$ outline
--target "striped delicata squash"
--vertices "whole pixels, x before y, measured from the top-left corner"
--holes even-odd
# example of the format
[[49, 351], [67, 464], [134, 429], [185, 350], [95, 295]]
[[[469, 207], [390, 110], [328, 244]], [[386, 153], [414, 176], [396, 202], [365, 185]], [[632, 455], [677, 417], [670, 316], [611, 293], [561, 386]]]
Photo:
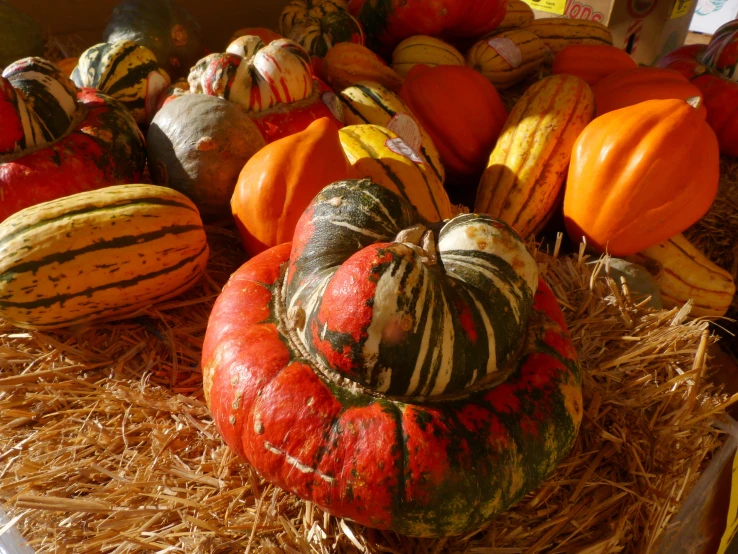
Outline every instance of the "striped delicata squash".
[[464, 56], [456, 48], [441, 40], [427, 35], [415, 35], [404, 40], [395, 47], [392, 56], [392, 68], [404, 78], [415, 65], [421, 64], [433, 67], [440, 65], [465, 65]]
[[538, 71], [546, 57], [546, 48], [544, 42], [534, 34], [526, 30], [513, 29], [492, 35], [477, 42], [468, 52], [466, 62], [468, 66], [480, 72], [499, 90], [503, 90], [512, 86]]
[[437, 221], [450, 218], [452, 214], [451, 203], [442, 183], [436, 176], [423, 157], [394, 132], [377, 125], [352, 125], [339, 130], [339, 135], [344, 151], [353, 167], [355, 177], [368, 178], [399, 195], [416, 208], [421, 216], [430, 221]]
[[431, 138], [403, 100], [397, 95], [383, 86], [372, 82], [360, 82], [345, 89], [340, 93], [339, 97], [344, 107], [345, 121], [347, 125], [375, 124], [386, 128], [403, 138], [406, 143], [424, 157], [432, 171], [442, 184], [445, 180], [445, 171], [438, 152]]
[[204, 271], [209, 255], [209, 250], [199, 213], [194, 204], [182, 194], [170, 188], [153, 185], [128, 184], [114, 186], [73, 195], [33, 206], [16, 213], [0, 224], [0, 317], [22, 327], [35, 328], [59, 328], [128, 315], [152, 304], [178, 296], [196, 283]]

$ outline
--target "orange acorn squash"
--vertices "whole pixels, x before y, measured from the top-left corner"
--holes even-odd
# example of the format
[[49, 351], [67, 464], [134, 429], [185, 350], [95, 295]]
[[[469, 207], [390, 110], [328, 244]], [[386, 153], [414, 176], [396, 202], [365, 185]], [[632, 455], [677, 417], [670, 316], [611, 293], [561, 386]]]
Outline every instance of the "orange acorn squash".
[[496, 89], [483, 75], [469, 67], [444, 65], [435, 67], [417, 65], [409, 72], [399, 94], [430, 136], [439, 153], [447, 174], [451, 179], [463, 181], [476, 178], [482, 173], [489, 155], [506, 120], [507, 112]]
[[231, 210], [246, 251], [251, 257], [271, 247], [291, 240], [297, 222], [305, 209], [322, 188], [334, 182], [351, 177], [351, 167], [339, 140], [338, 127], [330, 118], [322, 118], [313, 122], [304, 130], [272, 142], [255, 154], [245, 165], [239, 176], [231, 202]]
[[577, 76], [589, 84], [593, 85], [614, 72], [623, 70], [634, 69], [638, 67], [634, 59], [627, 53], [619, 48], [608, 45], [589, 45], [575, 44], [567, 46], [555, 56], [552, 69], [552, 74], [564, 74]]
[[[664, 99], [678, 99], [683, 101], [695, 97], [701, 97], [700, 106], [702, 102], [702, 94], [698, 88], [692, 84], [679, 72], [666, 69], [646, 67], [639, 67], [613, 72], [595, 84], [592, 88], [595, 95], [598, 115], [649, 100]], [[706, 112], [705, 108], [699, 106], [698, 111], [704, 120]]]
[[575, 143], [569, 168], [563, 210], [567, 231], [576, 242], [585, 236], [590, 246], [618, 257], [631, 255], [660, 243], [687, 229], [705, 214], [716, 196], [719, 177], [718, 139], [701, 114], [687, 102], [673, 99], [647, 101], [608, 113], [593, 120], [584, 130]]
[[371, 81], [384, 86], [394, 92], [398, 92], [402, 85], [404, 78], [391, 68], [378, 56], [366, 47], [359, 44], [348, 42], [341, 42], [332, 47], [322, 60], [319, 76], [330, 84], [334, 90], [339, 91], [363, 81]]

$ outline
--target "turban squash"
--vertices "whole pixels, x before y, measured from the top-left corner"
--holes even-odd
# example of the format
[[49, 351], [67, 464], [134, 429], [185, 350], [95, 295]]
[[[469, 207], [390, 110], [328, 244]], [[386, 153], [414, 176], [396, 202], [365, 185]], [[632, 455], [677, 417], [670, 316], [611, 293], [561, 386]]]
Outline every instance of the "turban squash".
[[279, 39], [266, 45], [256, 36], [244, 36], [231, 43], [225, 53], [211, 54], [200, 60], [192, 69], [188, 78], [191, 92], [200, 93], [223, 98], [237, 105], [247, 113], [261, 131], [266, 141], [270, 142], [305, 129], [316, 119], [328, 116], [342, 126], [343, 120], [343, 107], [331, 88], [314, 77], [309, 54], [297, 43], [288, 39]]
[[704, 64], [733, 81], [738, 81], [738, 20], [734, 20], [726, 23], [716, 30], [712, 37], [706, 49], [700, 55], [699, 61]]
[[77, 89], [73, 82], [54, 65], [40, 58], [26, 58], [7, 66], [0, 78], [0, 194], [0, 222], [23, 208], [76, 193], [140, 180], [145, 164], [145, 145], [143, 136], [129, 112], [117, 101], [92, 89]]
[[546, 478], [572, 446], [582, 417], [580, 368], [558, 304], [520, 238], [506, 224], [486, 216], [467, 214], [433, 226], [422, 220], [402, 198], [366, 179], [334, 183], [321, 191], [301, 217], [292, 242], [275, 247], [246, 262], [231, 278], [213, 308], [205, 338], [202, 361], [205, 395], [216, 424], [226, 443], [270, 481], [334, 514], [375, 528], [389, 529], [411, 536], [444, 536], [477, 528], [521, 499]]

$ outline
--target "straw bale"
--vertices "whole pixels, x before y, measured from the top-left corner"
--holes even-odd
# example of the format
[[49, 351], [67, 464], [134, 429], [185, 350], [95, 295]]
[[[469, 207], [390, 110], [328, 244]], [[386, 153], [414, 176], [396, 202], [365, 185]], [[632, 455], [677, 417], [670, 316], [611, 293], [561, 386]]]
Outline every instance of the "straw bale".
[[583, 256], [537, 253], [541, 268], [561, 303], [583, 363], [586, 415], [576, 445], [554, 475], [516, 507], [474, 533], [441, 540], [413, 539], [371, 529], [325, 515], [320, 509], [262, 481], [246, 462], [236, 458], [220, 439], [203, 399], [199, 358], [209, 311], [224, 281], [246, 259], [232, 227], [207, 226], [212, 255], [206, 278], [184, 297], [148, 309], [132, 319], [57, 332], [26, 331], [0, 323], [0, 502], [38, 553], [221, 552], [354, 553], [468, 553], [481, 554], [653, 552], [659, 536], [723, 439], [712, 423], [736, 397], [729, 399], [706, 378], [709, 367], [708, 347], [716, 342], [705, 320], [687, 320], [688, 309], [653, 312], [605, 275], [607, 264], [587, 265]]

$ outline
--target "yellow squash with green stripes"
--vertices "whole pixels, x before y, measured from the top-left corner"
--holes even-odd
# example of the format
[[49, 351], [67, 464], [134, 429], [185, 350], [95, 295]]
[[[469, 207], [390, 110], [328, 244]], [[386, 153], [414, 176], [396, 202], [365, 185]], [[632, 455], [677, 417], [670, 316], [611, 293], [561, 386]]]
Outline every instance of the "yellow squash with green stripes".
[[171, 79], [165, 70], [161, 69], [153, 52], [147, 48], [128, 40], [111, 43], [102, 43], [91, 47], [82, 53], [75, 68], [72, 73], [71, 78], [78, 87], [94, 88], [121, 102], [132, 114], [137, 123], [148, 123], [155, 113], [159, 96], [171, 84]]
[[689, 314], [696, 317], [709, 316], [724, 316], [731, 306], [736, 290], [734, 279], [729, 272], [715, 264], [680, 233], [664, 242], [644, 250], [629, 258], [634, 262], [645, 266], [652, 274], [658, 284], [663, 304], [667, 308], [680, 307], [691, 299], [693, 303]]
[[430, 221], [438, 221], [447, 219], [453, 216], [451, 203], [442, 183], [438, 180], [426, 161], [401, 138], [395, 133], [380, 125], [349, 125], [338, 131], [341, 143], [357, 178], [367, 178], [401, 196], [418, 210], [421, 216]]
[[576, 76], [554, 75], [541, 80], [529, 88], [511, 110], [490, 157], [478, 188], [474, 211], [502, 219], [525, 238], [541, 230], [547, 222], [560, 199], [574, 143], [594, 115], [595, 109], [594, 94], [586, 82]]
[[198, 210], [188, 198], [171, 188], [140, 184], [114, 186], [73, 195], [33, 206], [17, 212], [0, 224], [0, 318], [26, 328], [58, 328], [125, 316], [155, 303], [176, 297], [194, 285], [204, 272], [209, 257], [209, 249]]
[[446, 42], [430, 36], [422, 35], [416, 35], [408, 38], [399, 43], [395, 48], [392, 55], [392, 68], [404, 78], [415, 65], [422, 64], [434, 67], [440, 65], [452, 65], [463, 66], [465, 62], [462, 54], [455, 48]]
[[568, 45], [576, 44], [591, 45], [613, 45], [612, 34], [606, 26], [599, 22], [588, 20], [552, 17], [536, 19], [521, 28], [533, 33], [543, 40], [553, 57]]
[[468, 51], [466, 64], [483, 75], [499, 90], [504, 90], [516, 84], [537, 72], [545, 61], [546, 55], [546, 47], [542, 40], [532, 33], [524, 30], [514, 29], [501, 32], [479, 41]]
[[438, 152], [431, 138], [411, 111], [401, 98], [384, 86], [377, 83], [365, 81], [360, 82], [341, 91], [339, 97], [343, 105], [346, 125], [374, 124], [387, 128], [400, 136], [426, 160], [435, 176], [442, 184], [445, 180], [445, 171]]

